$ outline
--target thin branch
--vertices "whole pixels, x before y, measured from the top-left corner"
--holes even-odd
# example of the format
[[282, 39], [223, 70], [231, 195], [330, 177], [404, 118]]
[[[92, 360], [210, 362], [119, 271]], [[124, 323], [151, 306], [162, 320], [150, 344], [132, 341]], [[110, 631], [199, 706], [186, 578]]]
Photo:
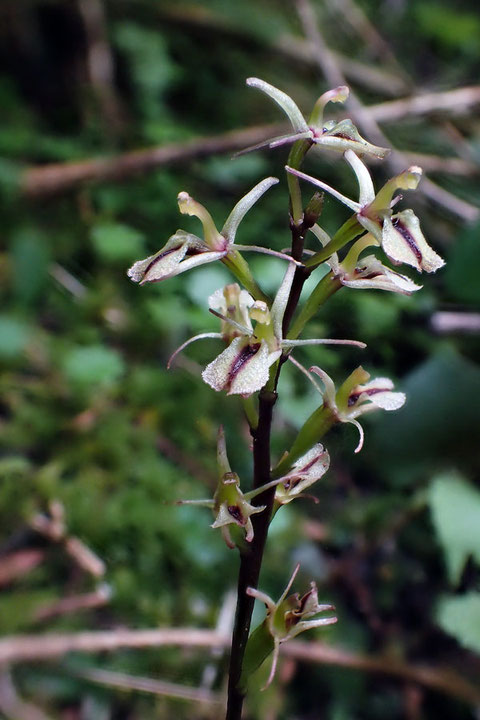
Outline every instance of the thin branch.
[[115, 74], [113, 56], [108, 41], [105, 12], [102, 0], [77, 0], [77, 6], [84, 25], [86, 41], [86, 63], [89, 80], [102, 112], [105, 129], [111, 132], [120, 130], [123, 124], [121, 104], [115, 90]]
[[[48, 661], [60, 658], [71, 652], [82, 652], [91, 653], [115, 651], [121, 648], [137, 648], [176, 646], [184, 647], [225, 648], [231, 643], [229, 636], [220, 634], [215, 631], [190, 628], [98, 631], [67, 634], [50, 634], [39, 636], [11, 636], [0, 640], [0, 665], [30, 662]], [[309, 643], [291, 641], [281, 646], [282, 655], [303, 661], [356, 669], [365, 672], [377, 673], [416, 682], [439, 692], [456, 697], [474, 705], [480, 705], [480, 688], [473, 684], [453, 670], [394, 660], [388, 657], [362, 654], [315, 642]]]
[[[346, 84], [345, 76], [337, 64], [334, 56], [328, 47], [322, 35], [310, 0], [295, 0], [297, 10], [305, 35], [316, 47], [316, 56], [318, 66], [328, 83], [332, 86], [338, 86]], [[480, 216], [480, 209], [462, 200], [425, 177], [420, 187], [421, 191], [431, 200], [447, 209], [467, 222], [475, 222]], [[362, 130], [368, 136], [370, 141], [383, 146], [392, 145], [379, 126], [375, 118], [363, 104], [354, 92], [351, 92], [347, 102], [353, 118]], [[400, 151], [394, 150], [386, 161], [396, 174], [405, 168], [405, 159]]]
[[72, 558], [76, 565], [84, 571], [96, 578], [101, 578], [105, 573], [105, 564], [102, 559], [81, 540], [74, 536], [69, 535], [67, 529], [65, 522], [65, 514], [63, 504], [57, 500], [52, 500], [49, 505], [49, 515], [41, 513], [36, 514], [32, 519], [30, 523], [32, 528], [54, 543], [62, 543], [66, 553]]
[[328, 4], [332, 11], [336, 12], [342, 22], [348, 23], [363, 40], [365, 45], [368, 49], [370, 55], [374, 52], [381, 60], [390, 62], [395, 69], [398, 76], [404, 79], [405, 84], [408, 84], [408, 80], [403, 69], [396, 58], [390, 46], [379, 32], [377, 28], [370, 20], [361, 7], [353, 0], [328, 0]]
[[368, 111], [377, 122], [388, 122], [397, 121], [407, 116], [420, 116], [444, 111], [453, 114], [461, 114], [475, 106], [480, 104], [480, 85], [474, 85], [441, 92], [429, 92], [396, 100], [368, 106]]
[[190, 628], [177, 628], [175, 629], [131, 630], [120, 629], [108, 631], [97, 631], [68, 634], [48, 634], [37, 636], [11, 636], [0, 640], [0, 665], [31, 661], [50, 660], [61, 657], [71, 652], [81, 652], [92, 653], [110, 651], [114, 651], [120, 648], [138, 648], [172, 646], [204, 647], [208, 648], [217, 647], [224, 647], [231, 641], [228, 636], [221, 635], [215, 631]]
[[[236, 604], [236, 597], [234, 591], [228, 591], [225, 596], [218, 617], [215, 629], [220, 635], [231, 635], [234, 621]], [[223, 653], [222, 648], [214, 648], [209, 652], [212, 658], [212, 662], [206, 664], [203, 670], [201, 684], [201, 688], [205, 690], [212, 688], [219, 671], [218, 662]]]
[[125, 691], [137, 691], [189, 701], [202, 703], [219, 704], [224, 703], [224, 699], [219, 693], [214, 693], [207, 689], [191, 687], [146, 677], [134, 676], [124, 673], [101, 669], [84, 669], [80, 670], [74, 669], [69, 672], [77, 677], [82, 678], [97, 684], [118, 688]]
[[[21, 180], [21, 191], [25, 196], [33, 198], [48, 196], [68, 191], [88, 182], [122, 182], [133, 176], [152, 171], [161, 166], [189, 162], [197, 158], [218, 154], [233, 153], [285, 132], [286, 126], [278, 124], [252, 127], [246, 130], [234, 131], [225, 134], [131, 152], [105, 158], [97, 158], [71, 163], [55, 163], [26, 169]], [[376, 122], [396, 121], [410, 115], [428, 114], [438, 111], [452, 112], [461, 107], [465, 110], [479, 102], [480, 85], [439, 93], [430, 93], [397, 101], [362, 107], [362, 117], [369, 117]], [[443, 164], [434, 156], [426, 156], [426, 168], [429, 169], [428, 161], [433, 165], [431, 169], [454, 174], [474, 174], [476, 167], [471, 159], [465, 160], [466, 165], [460, 165], [457, 158], [443, 158]], [[78, 284], [59, 266], [52, 266], [51, 272], [58, 281], [79, 298], [84, 294], [84, 288]], [[413, 153], [403, 153], [402, 165], [416, 159], [417, 155]]]
[[26, 549], [14, 552], [1, 559], [0, 568], [0, 587], [11, 583], [17, 579], [22, 577], [27, 574], [33, 569], [43, 562], [45, 558], [45, 551], [38, 549]]
[[471, 683], [459, 674], [447, 668], [434, 668], [418, 664], [405, 663], [383, 656], [371, 656], [352, 652], [320, 643], [304, 643], [296, 641], [292, 641], [282, 646], [282, 653], [289, 657], [304, 661], [356, 669], [365, 672], [378, 673], [417, 683], [429, 688], [457, 698], [474, 705], [480, 705], [480, 687]]
[[458, 333], [480, 333], [480, 313], [476, 312], [442, 311], [438, 311], [432, 315], [430, 323], [433, 330], [439, 334]]
[[14, 720], [49, 720], [49, 717], [43, 713], [40, 709], [31, 704], [24, 701], [18, 696], [10, 673], [7, 669], [0, 673], [0, 712], [7, 718]]
[[52, 263], [49, 268], [50, 275], [63, 287], [69, 292], [71, 293], [76, 300], [83, 300], [87, 292], [87, 288], [67, 270], [58, 263]]
[[53, 603], [41, 606], [35, 610], [33, 618], [34, 622], [42, 622], [58, 616], [62, 616], [80, 611], [96, 608], [104, 606], [109, 603], [112, 594], [110, 587], [106, 584], [101, 584], [97, 589], [92, 592], [65, 597]]
[[[188, 11], [173, 6], [168, 8], [163, 8], [159, 11], [163, 21], [180, 26], [188, 30], [201, 29], [203, 33], [208, 32], [230, 38], [232, 42], [258, 46], [258, 51], [265, 50], [265, 37], [258, 38], [253, 34], [249, 34], [237, 25], [234, 26], [212, 12], [193, 12], [193, 6], [189, 6]], [[346, 76], [351, 80], [366, 88], [392, 96], [398, 96], [408, 91], [408, 85], [401, 76], [366, 63], [352, 59], [340, 53], [334, 53], [336, 61]], [[269, 54], [275, 53], [286, 60], [303, 63], [311, 67], [316, 65], [314, 49], [308, 41], [289, 34], [284, 34], [270, 38], [270, 43], [266, 49]]]
[[26, 169], [21, 180], [21, 190], [24, 195], [34, 198], [52, 195], [69, 190], [85, 182], [98, 181], [109, 181], [120, 182], [137, 174], [153, 170], [161, 166], [180, 163], [216, 154], [231, 153], [259, 143], [273, 136], [278, 130], [278, 126], [265, 125], [240, 131], [234, 131], [220, 135], [181, 142], [168, 145], [129, 152], [116, 156], [92, 159], [67, 164], [57, 163]]

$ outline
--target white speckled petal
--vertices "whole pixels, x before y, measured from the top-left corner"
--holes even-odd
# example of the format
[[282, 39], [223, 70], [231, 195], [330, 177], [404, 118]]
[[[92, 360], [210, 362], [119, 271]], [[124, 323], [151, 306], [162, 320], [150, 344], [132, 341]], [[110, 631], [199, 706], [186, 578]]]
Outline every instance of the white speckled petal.
[[[337, 263], [336, 273], [340, 275], [340, 279], [343, 285], [353, 288], [364, 289], [377, 289], [405, 294], [409, 294], [417, 290], [421, 289], [422, 286], [417, 285], [406, 276], [400, 274], [383, 265], [374, 255], [363, 257], [359, 262], [359, 266], [355, 272], [341, 276], [341, 267]], [[329, 264], [333, 268], [331, 260]]]
[[412, 210], [408, 209], [395, 215], [391, 219], [387, 217], [384, 221], [382, 236], [382, 247], [389, 258], [395, 263], [407, 263], [419, 271], [434, 272], [445, 264], [443, 260], [427, 243], [420, 229], [420, 222]]
[[282, 478], [281, 482], [278, 486], [276, 494], [276, 500], [281, 504], [288, 504], [325, 474], [329, 468], [330, 462], [330, 457], [328, 451], [320, 444], [316, 444], [306, 453], [296, 461], [288, 474]]
[[149, 282], [157, 282], [181, 273], [194, 267], [208, 263], [223, 258], [227, 251], [211, 251], [205, 243], [197, 236], [179, 229], [167, 242], [161, 250], [145, 259], [137, 262], [128, 270], [127, 274], [133, 281], [142, 284]]
[[394, 384], [389, 378], [380, 377], [372, 380], [364, 385], [357, 386], [354, 391], [358, 396], [355, 406], [349, 416], [354, 418], [378, 408], [388, 411], [393, 411], [402, 407], [405, 402], [406, 398], [405, 394], [401, 392], [393, 392]]
[[271, 353], [265, 340], [260, 343], [252, 343], [242, 336], [234, 339], [226, 349], [206, 367], [202, 374], [203, 380], [217, 391], [225, 390], [229, 394], [239, 394], [247, 396], [261, 389], [267, 383], [270, 365], [277, 360], [282, 351]]
[[169, 249], [167, 246], [155, 254], [135, 263], [128, 271], [127, 274], [134, 282], [138, 282], [142, 284], [148, 282], [156, 282], [172, 274], [183, 259], [188, 249], [188, 244], [184, 242], [173, 249]]

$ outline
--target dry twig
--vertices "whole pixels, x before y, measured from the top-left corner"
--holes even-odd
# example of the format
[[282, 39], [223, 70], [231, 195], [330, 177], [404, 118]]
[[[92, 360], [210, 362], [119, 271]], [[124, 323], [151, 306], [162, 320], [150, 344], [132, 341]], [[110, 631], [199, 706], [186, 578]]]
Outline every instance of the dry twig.
[[[41, 636], [13, 636], [0, 640], [0, 666], [32, 661], [46, 661], [60, 658], [71, 652], [85, 652], [90, 653], [114, 651], [120, 648], [137, 648], [173, 646], [215, 648], [226, 648], [230, 643], [230, 637], [214, 631], [189, 628], [130, 630], [121, 629], [110, 631], [87, 632], [68, 634], [49, 634]], [[307, 643], [292, 641], [282, 645], [282, 653], [287, 657], [303, 661], [356, 669], [365, 672], [378, 673], [421, 684], [426, 687], [475, 705], [480, 705], [480, 688], [449, 668], [437, 668], [396, 660], [383, 656], [365, 655], [315, 642]]]
[[94, 683], [107, 686], [120, 688], [122, 690], [139, 691], [189, 701], [213, 704], [222, 704], [224, 700], [221, 695], [205, 688], [191, 687], [146, 677], [134, 676], [124, 673], [101, 669], [85, 669], [81, 670], [71, 670], [72, 675], [86, 679]]
[[17, 693], [9, 670], [3, 670], [0, 674], [0, 712], [7, 718], [11, 720], [49, 720], [48, 716], [43, 713], [40, 709], [22, 700]]

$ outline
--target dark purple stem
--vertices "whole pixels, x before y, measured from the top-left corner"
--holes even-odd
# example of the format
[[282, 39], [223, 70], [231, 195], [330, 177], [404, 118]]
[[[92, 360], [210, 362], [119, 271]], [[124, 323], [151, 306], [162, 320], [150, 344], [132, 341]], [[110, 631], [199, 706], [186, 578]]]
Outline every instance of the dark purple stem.
[[[251, 516], [254, 529], [254, 539], [241, 554], [238, 584], [237, 606], [231, 649], [229, 677], [228, 698], [226, 720], [241, 720], [245, 692], [238, 687], [241, 675], [243, 659], [249, 634], [254, 601], [246, 592], [248, 587], [257, 588], [276, 488], [271, 488], [255, 498], [253, 504], [267, 506], [263, 512]], [[273, 408], [277, 398], [277, 394], [266, 390], [260, 392], [259, 403], [259, 419], [257, 428], [253, 431], [254, 489], [270, 481], [270, 439]]]

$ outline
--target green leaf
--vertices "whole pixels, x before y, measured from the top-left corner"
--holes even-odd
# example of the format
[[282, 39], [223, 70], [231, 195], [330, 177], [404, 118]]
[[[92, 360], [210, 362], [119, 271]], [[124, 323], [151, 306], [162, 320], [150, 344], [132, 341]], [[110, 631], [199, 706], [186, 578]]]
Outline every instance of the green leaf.
[[470, 555], [480, 564], [480, 491], [468, 483], [459, 475], [452, 473], [438, 476], [432, 483], [429, 490], [429, 502], [434, 526], [443, 549], [449, 578], [452, 583], [457, 584], [466, 561]]
[[445, 632], [455, 637], [458, 642], [465, 647], [480, 654], [480, 593], [476, 592], [470, 592], [460, 596], [446, 596], [441, 599], [436, 610], [436, 621]]
[[241, 676], [239, 684], [240, 689], [246, 690], [250, 676], [261, 666], [266, 659], [274, 651], [274, 643], [273, 638], [268, 629], [266, 622], [264, 621], [249, 635], [244, 657]]
[[445, 280], [448, 290], [456, 301], [477, 305], [480, 301], [480, 284], [478, 280], [478, 268], [480, 264], [480, 245], [479, 240], [480, 224], [476, 224], [463, 231], [449, 253], [445, 270]]
[[83, 347], [73, 348], [66, 355], [63, 362], [63, 369], [65, 374], [69, 380], [80, 385], [101, 385], [105, 386], [113, 384], [121, 375], [124, 371], [124, 362], [122, 357], [115, 351], [101, 345], [92, 345]]
[[136, 229], [124, 224], [110, 223], [102, 223], [92, 228], [90, 236], [94, 247], [99, 256], [107, 262], [130, 262], [144, 254], [144, 236]]
[[50, 255], [44, 234], [32, 226], [22, 226], [12, 236], [11, 256], [12, 260], [12, 270], [15, 292], [21, 304], [33, 304], [40, 296], [48, 279], [48, 267], [50, 259]]
[[22, 353], [28, 343], [30, 336], [30, 331], [27, 325], [22, 321], [8, 315], [0, 315], [0, 359], [13, 359]]
[[388, 467], [388, 474], [391, 481], [403, 483], [414, 481], [427, 471], [430, 475], [437, 469], [452, 467], [471, 469], [479, 462], [477, 449], [480, 445], [480, 404], [472, 400], [480, 395], [480, 370], [474, 363], [464, 358], [449, 347], [428, 359], [407, 376], [400, 389], [406, 393], [407, 401], [404, 407], [395, 413], [383, 413], [381, 417], [373, 418], [375, 443], [378, 463]]

